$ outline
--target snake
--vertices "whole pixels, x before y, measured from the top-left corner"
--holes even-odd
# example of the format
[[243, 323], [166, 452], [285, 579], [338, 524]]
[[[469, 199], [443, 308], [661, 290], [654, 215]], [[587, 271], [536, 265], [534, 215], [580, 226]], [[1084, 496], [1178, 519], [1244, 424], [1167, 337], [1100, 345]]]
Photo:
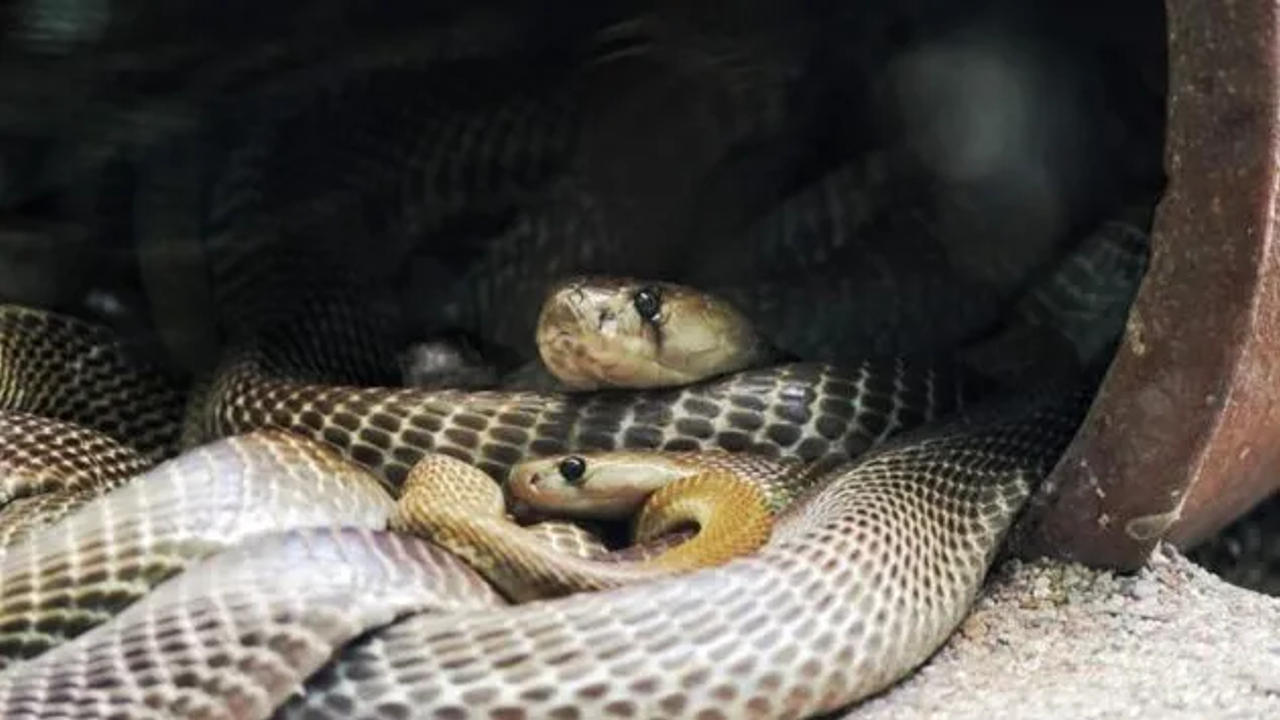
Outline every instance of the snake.
[[[1090, 396], [1073, 385], [1057, 392], [1018, 394], [991, 407], [970, 406], [980, 384], [952, 365], [894, 357], [843, 367], [789, 360], [715, 375], [699, 370], [679, 387], [620, 391], [431, 390], [358, 384], [369, 352], [362, 335], [329, 316], [321, 305], [268, 331], [223, 363], [213, 381], [195, 391], [183, 436], [188, 449], [27, 537], [0, 556], [0, 650], [15, 660], [0, 675], [0, 709], [5, 717], [112, 716], [293, 717], [798, 717], [843, 707], [885, 688], [928, 658], [962, 620], [1020, 507], [1072, 437]], [[564, 597], [508, 605], [465, 563], [386, 528], [395, 513], [392, 498], [433, 465], [465, 464], [496, 479], [537, 458], [586, 458], [620, 449], [711, 457], [718, 451], [806, 465], [810, 484], [779, 513], [763, 547], [705, 569]], [[651, 370], [670, 375], [664, 357], [687, 359], [672, 287], [625, 288], [621, 306], [582, 291], [580, 285], [551, 298], [572, 305], [543, 315], [591, 331], [627, 326], [644, 334]], [[76, 327], [70, 320], [22, 320], [5, 336], [22, 351], [68, 359], [41, 328]], [[121, 353], [117, 346], [88, 332], [76, 377], [114, 383], [116, 374], [94, 366]], [[726, 360], [744, 367], [769, 355], [731, 314], [719, 334], [694, 345], [715, 348], [728, 333], [745, 351]], [[584, 357], [589, 348], [567, 333], [539, 337], [543, 357]], [[415, 563], [440, 577], [406, 590]], [[407, 568], [387, 569], [388, 557], [415, 557]], [[51, 317], [6, 307], [0, 317]], [[580, 389], [609, 379], [579, 372]], [[342, 558], [336, 563], [301, 560], [310, 553]]]
[[[631, 559], [602, 564], [608, 552], [595, 556], [582, 552], [566, 555], [552, 544], [540, 542], [522, 527], [508, 520], [502, 490], [477, 469], [446, 455], [424, 457], [410, 472], [388, 527], [393, 530], [424, 536], [462, 557], [510, 600], [522, 602], [649, 581], [718, 564], [759, 549], [770, 535], [773, 517], [760, 485], [738, 473], [706, 466], [671, 482], [647, 496], [647, 501], [636, 522], [636, 540], [641, 544]], [[690, 525], [697, 527], [697, 533], [653, 550], [646, 543], [661, 544], [668, 533]]]

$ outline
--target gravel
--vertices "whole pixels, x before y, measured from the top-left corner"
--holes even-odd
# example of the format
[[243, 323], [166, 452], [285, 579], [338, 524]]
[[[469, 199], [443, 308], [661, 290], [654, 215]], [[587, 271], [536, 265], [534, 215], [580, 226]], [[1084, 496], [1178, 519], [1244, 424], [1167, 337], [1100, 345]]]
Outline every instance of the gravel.
[[943, 649], [910, 678], [843, 716], [851, 720], [934, 718], [941, 720], [1022, 718], [1079, 720], [1133, 718], [1184, 719], [1280, 719], [1280, 599], [1232, 586], [1186, 559], [1170, 546], [1160, 546], [1145, 569], [1131, 577], [1048, 561], [1004, 563], [993, 575], [969, 618]]

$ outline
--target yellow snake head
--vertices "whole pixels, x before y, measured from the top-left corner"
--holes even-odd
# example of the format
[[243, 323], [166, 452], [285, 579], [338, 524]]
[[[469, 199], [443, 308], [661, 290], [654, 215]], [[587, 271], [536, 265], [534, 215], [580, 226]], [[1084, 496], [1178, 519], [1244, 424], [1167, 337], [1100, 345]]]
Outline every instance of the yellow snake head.
[[680, 479], [697, 474], [701, 468], [680, 460], [677, 453], [612, 451], [551, 456], [524, 462], [513, 467], [507, 478], [507, 490], [512, 499], [532, 509], [561, 516], [610, 520], [620, 520], [633, 517], [655, 491]]
[[552, 289], [540, 313], [535, 339], [544, 364], [570, 389], [589, 390], [615, 386], [639, 388], [682, 385], [757, 364], [770, 353], [746, 317], [727, 302], [705, 292], [670, 283], [599, 277], [577, 277], [562, 282]]

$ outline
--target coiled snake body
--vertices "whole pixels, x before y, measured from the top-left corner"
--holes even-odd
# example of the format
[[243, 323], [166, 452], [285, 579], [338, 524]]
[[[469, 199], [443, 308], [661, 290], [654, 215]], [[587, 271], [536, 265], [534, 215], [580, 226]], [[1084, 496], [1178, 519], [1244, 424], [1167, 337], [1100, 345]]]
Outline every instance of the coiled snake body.
[[[963, 384], [947, 371], [904, 361], [870, 362], [849, 371], [804, 362], [741, 372], [678, 389], [572, 395], [525, 392], [431, 392], [316, 383], [315, 367], [288, 364], [310, 337], [305, 329], [278, 344], [295, 353], [238, 359], [199, 404], [195, 433], [245, 434], [196, 448], [30, 537], [1, 556], [0, 651], [34, 658], [14, 663], [0, 675], [0, 716], [33, 717], [424, 717], [798, 717], [837, 708], [884, 688], [930, 656], [962, 619], [1020, 505], [1071, 437], [1088, 397], [1075, 391], [1023, 398], [897, 439], [889, 437], [950, 414], [963, 399]], [[615, 448], [724, 449], [798, 458], [832, 468], [811, 492], [785, 511], [763, 551], [719, 567], [634, 586], [506, 607], [470, 570], [428, 544], [383, 531], [391, 500], [342, 454], [392, 488], [430, 451], [453, 455], [501, 477], [514, 463], [534, 455]]]

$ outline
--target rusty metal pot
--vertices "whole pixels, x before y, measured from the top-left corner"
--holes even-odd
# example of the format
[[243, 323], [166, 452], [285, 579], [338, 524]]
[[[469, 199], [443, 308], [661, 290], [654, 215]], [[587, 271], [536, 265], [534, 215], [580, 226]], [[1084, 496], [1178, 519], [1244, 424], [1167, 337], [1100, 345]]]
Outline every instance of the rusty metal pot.
[[1165, 153], [1168, 187], [1155, 215], [1151, 266], [1130, 315], [1126, 336], [1086, 423], [1020, 527], [1017, 546], [1023, 555], [1043, 555], [1129, 570], [1142, 565], [1158, 540], [1189, 548], [1280, 488], [1280, 252], [1276, 248], [1279, 132], [1277, 112], [1279, 7], [1272, 3], [1167, 1], [1169, 81]]

